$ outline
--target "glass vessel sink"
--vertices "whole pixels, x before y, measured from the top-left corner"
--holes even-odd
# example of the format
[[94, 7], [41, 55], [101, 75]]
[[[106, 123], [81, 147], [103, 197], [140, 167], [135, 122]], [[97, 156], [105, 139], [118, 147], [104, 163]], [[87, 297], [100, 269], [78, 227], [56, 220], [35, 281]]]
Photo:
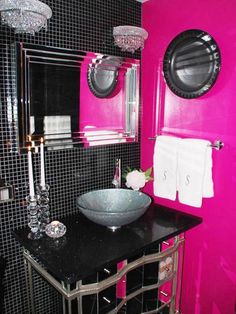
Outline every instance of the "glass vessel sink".
[[151, 203], [151, 198], [147, 195], [141, 192], [132, 190], [124, 189], [106, 189], [102, 190], [98, 190], [92, 191], [82, 195], [77, 198], [77, 206], [80, 210], [87, 218], [96, 223], [110, 228], [113, 230], [115, 230], [123, 225], [129, 224], [139, 218], [147, 209]]

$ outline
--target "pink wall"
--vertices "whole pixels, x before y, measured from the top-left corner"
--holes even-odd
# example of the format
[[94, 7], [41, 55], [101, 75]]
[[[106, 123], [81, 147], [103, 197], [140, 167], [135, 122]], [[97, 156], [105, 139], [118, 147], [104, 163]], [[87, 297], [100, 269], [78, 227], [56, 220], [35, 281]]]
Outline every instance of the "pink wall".
[[[186, 233], [186, 243], [182, 301], [182, 314], [235, 314], [236, 299], [236, 251], [235, 247], [236, 231], [236, 206], [235, 202], [236, 184], [236, 61], [235, 53], [236, 45], [236, 2], [232, 0], [215, 1], [211, 0], [177, 0], [173, 1], [159, 0], [151, 0], [143, 4], [143, 26], [150, 33], [143, 52], [142, 76], [143, 100], [142, 135], [142, 168], [146, 169], [152, 165], [154, 143], [147, 138], [160, 132], [169, 133], [182, 137], [186, 136], [213, 140], [220, 139], [225, 143], [225, 147], [220, 151], [213, 151], [213, 173], [215, 189], [215, 197], [211, 199], [204, 199], [202, 208], [195, 208], [159, 198], [154, 199], [158, 203], [203, 217], [203, 224]], [[220, 73], [217, 82], [209, 92], [198, 99], [188, 100], [179, 98], [172, 93], [165, 84], [161, 73], [163, 56], [167, 46], [176, 35], [187, 29], [201, 29], [211, 34], [218, 44], [221, 50], [222, 64]], [[148, 193], [153, 194], [153, 188], [150, 182], [146, 189]], [[155, 114], [156, 100], [162, 112]]]

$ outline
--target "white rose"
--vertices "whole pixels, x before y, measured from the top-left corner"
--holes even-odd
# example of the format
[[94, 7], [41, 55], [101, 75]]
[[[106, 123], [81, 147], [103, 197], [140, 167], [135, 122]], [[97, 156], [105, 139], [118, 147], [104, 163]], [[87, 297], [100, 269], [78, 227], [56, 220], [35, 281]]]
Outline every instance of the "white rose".
[[128, 173], [126, 177], [126, 185], [129, 189], [130, 187], [134, 190], [138, 190], [144, 186], [146, 182], [146, 180], [145, 173], [141, 172], [140, 172], [137, 170], [133, 170], [133, 171]]

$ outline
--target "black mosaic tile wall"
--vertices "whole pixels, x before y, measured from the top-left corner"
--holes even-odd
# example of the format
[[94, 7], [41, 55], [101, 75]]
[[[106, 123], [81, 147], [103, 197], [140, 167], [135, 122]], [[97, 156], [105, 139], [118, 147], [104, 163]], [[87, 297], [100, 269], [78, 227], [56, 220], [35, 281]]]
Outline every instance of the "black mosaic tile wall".
[[[4, 282], [5, 290], [5, 297], [4, 306], [6, 314], [23, 314], [28, 313], [24, 274], [24, 269], [20, 247], [11, 236], [11, 231], [16, 228], [27, 225], [27, 219], [25, 197], [28, 191], [27, 157], [11, 149], [17, 142], [18, 130], [17, 126], [16, 79], [14, 67], [12, 67], [12, 60], [15, 52], [10, 49], [10, 44], [19, 41], [65, 48], [77, 49], [104, 53], [123, 56], [130, 56], [130, 54], [125, 54], [113, 45], [112, 28], [117, 25], [131, 25], [140, 26], [141, 20], [141, 4], [133, 0], [44, 0], [53, 10], [53, 16], [49, 23], [48, 32], [42, 31], [33, 36], [27, 35], [15, 35], [13, 31], [4, 26], [0, 26], [0, 156], [0, 176], [6, 181], [15, 185], [15, 200], [8, 202], [0, 203], [0, 255], [6, 258], [7, 264]], [[46, 152], [46, 180], [51, 188], [50, 196], [52, 217], [59, 217], [76, 211], [75, 202], [76, 196], [93, 189], [112, 187], [111, 183], [114, 173], [114, 164], [115, 158], [121, 158], [123, 167], [130, 166], [139, 167], [140, 159], [140, 145], [135, 143], [86, 148], [77, 148]], [[36, 310], [38, 314], [61, 313], [61, 300], [38, 276], [35, 281], [34, 291], [37, 296]], [[39, 177], [38, 155], [34, 155], [34, 161], [37, 181]], [[134, 58], [140, 58], [140, 53], [135, 53]]]

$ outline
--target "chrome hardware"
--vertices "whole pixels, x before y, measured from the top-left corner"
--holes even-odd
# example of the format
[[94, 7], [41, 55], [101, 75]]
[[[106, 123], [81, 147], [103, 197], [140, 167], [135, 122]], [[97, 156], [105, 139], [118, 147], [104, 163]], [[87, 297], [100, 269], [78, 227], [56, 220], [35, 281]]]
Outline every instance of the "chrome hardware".
[[116, 159], [115, 168], [115, 172], [114, 177], [112, 183], [115, 187], [116, 188], [120, 188], [121, 186], [121, 159], [117, 158], [119, 159]]
[[164, 241], [162, 243], [168, 246], [170, 246], [170, 244], [168, 242]]
[[119, 230], [120, 226], [116, 227], [118, 226], [112, 226], [107, 228], [109, 229], [113, 232], [115, 232], [118, 228]]
[[211, 147], [217, 150], [221, 150], [223, 148], [224, 144], [221, 140], [217, 140], [212, 144], [210, 145]]
[[105, 297], [102, 297], [104, 301], [105, 301], [110, 304], [112, 302], [110, 300]]
[[[209, 143], [209, 147], [211, 147], [217, 150], [221, 150], [224, 146], [224, 143], [220, 140], [215, 140], [214, 143], [210, 144]], [[152, 140], [156, 140], [157, 136], [153, 137], [150, 137], [147, 139]]]
[[111, 271], [105, 268], [104, 269], [103, 268], [104, 272], [108, 274], [109, 276], [111, 272]]
[[160, 294], [165, 295], [163, 296], [168, 297], [168, 293], [164, 292], [165, 291], [160, 291]]

